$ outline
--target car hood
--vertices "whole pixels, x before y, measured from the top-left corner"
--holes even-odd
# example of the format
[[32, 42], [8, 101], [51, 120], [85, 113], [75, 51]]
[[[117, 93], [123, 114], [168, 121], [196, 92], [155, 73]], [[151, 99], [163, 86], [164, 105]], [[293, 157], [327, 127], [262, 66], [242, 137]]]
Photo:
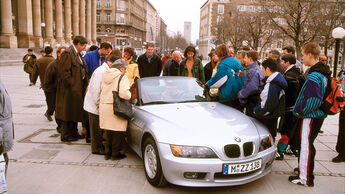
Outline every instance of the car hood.
[[227, 144], [231, 143], [235, 143], [235, 137], [239, 137], [242, 139], [253, 140], [258, 138], [259, 134], [252, 120], [242, 113], [234, 109], [217, 102], [200, 102], [196, 103], [182, 103], [144, 106], [140, 108], [149, 113], [153, 116], [152, 130], [157, 139], [157, 142], [184, 145], [206, 145], [205, 142], [212, 142], [216, 144], [222, 142]]

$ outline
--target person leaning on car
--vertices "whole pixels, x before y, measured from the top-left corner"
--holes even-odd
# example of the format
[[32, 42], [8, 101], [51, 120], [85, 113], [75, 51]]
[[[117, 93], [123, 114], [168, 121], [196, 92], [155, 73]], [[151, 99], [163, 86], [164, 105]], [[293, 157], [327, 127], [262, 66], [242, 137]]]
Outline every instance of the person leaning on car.
[[127, 129], [128, 121], [125, 119], [114, 114], [113, 105], [113, 91], [119, 91], [119, 97], [126, 100], [130, 100], [131, 96], [128, 77], [124, 74], [119, 85], [119, 79], [121, 75], [126, 73], [127, 62], [122, 59], [117, 59], [113, 64], [110, 69], [105, 72], [103, 76], [100, 93], [99, 114], [100, 128], [104, 130], [105, 135], [106, 139], [105, 148], [105, 159], [107, 160], [111, 158], [113, 160], [122, 159], [126, 157], [126, 155], [120, 153], [122, 147], [124, 149], [124, 133]]

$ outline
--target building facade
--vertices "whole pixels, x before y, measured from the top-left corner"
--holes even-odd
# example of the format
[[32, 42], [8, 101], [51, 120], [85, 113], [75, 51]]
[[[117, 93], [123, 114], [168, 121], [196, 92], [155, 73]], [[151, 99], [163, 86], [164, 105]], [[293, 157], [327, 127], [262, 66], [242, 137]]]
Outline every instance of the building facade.
[[184, 24], [184, 37], [186, 40], [188, 45], [192, 44], [191, 43], [191, 36], [192, 22], [185, 21]]
[[1, 0], [0, 3], [1, 14], [0, 25], [0, 47], [5, 48], [17, 48], [42, 47], [48, 45], [55, 47], [60, 45], [71, 44], [73, 37], [80, 35], [85, 36], [90, 44], [96, 43], [96, 1], [92, 0], [8, 0]]
[[147, 4], [147, 9], [146, 20], [147, 18], [146, 25], [146, 42], [156, 44], [156, 39], [158, 35], [158, 20], [159, 16], [158, 13], [154, 7], [149, 1]]
[[106, 41], [111, 43], [115, 47], [122, 49], [128, 46], [141, 50], [143, 44], [146, 40], [146, 10], [147, 0], [95, 0], [97, 8], [96, 18], [97, 28], [97, 42], [102, 42]]

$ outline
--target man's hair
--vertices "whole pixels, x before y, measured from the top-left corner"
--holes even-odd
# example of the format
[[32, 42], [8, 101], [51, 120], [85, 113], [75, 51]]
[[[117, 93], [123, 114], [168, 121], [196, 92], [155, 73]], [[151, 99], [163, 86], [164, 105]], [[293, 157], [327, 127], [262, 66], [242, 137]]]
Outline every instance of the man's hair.
[[135, 52], [134, 53], [134, 48], [130, 47], [126, 47], [124, 50], [124, 52], [126, 52], [130, 54], [132, 56], [134, 56]]
[[277, 50], [272, 50], [268, 52], [271, 53], [273, 57], [277, 57], [279, 60], [280, 56], [280, 52]]
[[108, 42], [103, 42], [102, 44], [101, 42], [100, 49], [102, 49], [103, 48], [107, 50], [108, 49], [110, 49], [108, 48], [112, 49], [111, 43], [110, 45]]
[[121, 59], [115, 56], [111, 56], [109, 60], [108, 61], [112, 63], [114, 63], [116, 60]]
[[296, 64], [296, 57], [292, 54], [287, 54], [283, 55], [281, 59], [285, 62], [289, 62], [290, 64], [291, 65]]
[[73, 40], [73, 44], [75, 45], [79, 45], [77, 44], [80, 43], [82, 45], [87, 43], [87, 41], [85, 37], [83, 36], [76, 36]]
[[149, 47], [153, 47], [154, 49], [154, 44], [152, 43], [147, 43], [145, 47], [147, 49]]
[[208, 55], [211, 59], [212, 57], [215, 52], [214, 48], [213, 50], [212, 48], [210, 52]]
[[284, 51], [285, 49], [288, 53], [295, 54], [295, 50], [293, 46], [287, 46], [283, 48]]
[[27, 51], [30, 52], [34, 51], [33, 50], [29, 48]]
[[224, 44], [217, 46], [216, 50], [215, 51], [217, 55], [219, 58], [220, 59], [224, 58], [227, 54], [228, 56], [229, 50], [229, 48]]
[[51, 54], [53, 52], [53, 48], [49, 46], [46, 46], [44, 50], [45, 53], [47, 54]]
[[91, 45], [89, 48], [89, 52], [93, 51], [98, 49], [98, 46], [94, 45]]
[[187, 57], [187, 53], [189, 52], [193, 52], [195, 57], [196, 55], [196, 51], [195, 47], [191, 46], [189, 46], [185, 49], [184, 53], [184, 57], [188, 58]]
[[249, 58], [251, 58], [254, 62], [258, 60], [258, 52], [254, 50], [251, 50], [247, 52], [246, 53], [245, 55]]
[[61, 46], [57, 48], [56, 53], [56, 54], [61, 53], [62, 48], [63, 49], [67, 49], [66, 48], [65, 46]]
[[309, 53], [313, 55], [313, 58], [318, 60], [319, 57], [321, 52], [320, 47], [316, 42], [310, 42], [306, 44], [305, 44], [303, 48], [303, 53], [305, 54], [309, 54]]
[[270, 69], [272, 73], [275, 72], [279, 71], [278, 70], [278, 61], [270, 58], [266, 59], [266, 60], [262, 62], [262, 65], [265, 69], [268, 68]]
[[241, 55], [243, 58], [245, 56], [247, 51], [243, 50], [239, 50], [238, 52], [237, 50], [237, 55]]
[[40, 53], [45, 53], [45, 51], [44, 50], [40, 50]]

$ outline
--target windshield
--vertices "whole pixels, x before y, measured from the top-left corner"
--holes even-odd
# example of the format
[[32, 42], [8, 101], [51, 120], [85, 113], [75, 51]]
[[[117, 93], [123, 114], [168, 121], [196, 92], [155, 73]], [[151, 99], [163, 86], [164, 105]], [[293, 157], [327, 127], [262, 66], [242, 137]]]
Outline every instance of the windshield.
[[139, 85], [139, 92], [140, 92], [139, 96], [142, 104], [156, 104], [186, 102], [194, 102], [207, 101], [204, 94], [204, 90], [200, 83], [196, 79], [192, 78], [180, 77], [157, 77], [153, 78], [141, 79]]

